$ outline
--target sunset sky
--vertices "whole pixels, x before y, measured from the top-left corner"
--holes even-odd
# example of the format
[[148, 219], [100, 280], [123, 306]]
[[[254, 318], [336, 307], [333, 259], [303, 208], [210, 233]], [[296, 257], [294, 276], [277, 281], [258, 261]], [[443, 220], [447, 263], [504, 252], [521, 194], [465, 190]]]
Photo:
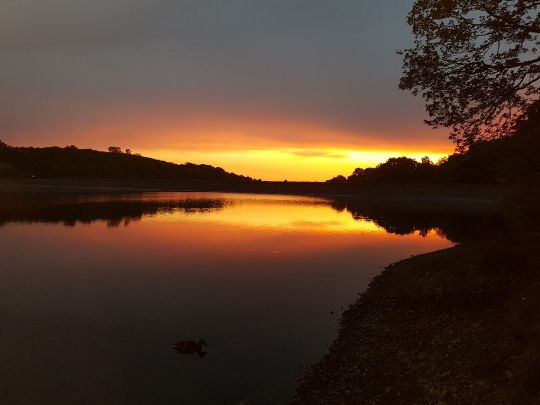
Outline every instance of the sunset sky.
[[405, 155], [418, 158], [427, 154], [435, 160], [453, 151], [444, 130], [434, 131], [422, 123], [425, 116], [422, 100], [397, 90], [402, 60], [394, 51], [411, 45], [410, 29], [404, 22], [413, 0], [10, 0], [3, 0], [0, 5], [0, 45], [1, 55], [0, 96], [0, 139], [14, 146], [74, 145], [104, 150], [112, 144], [149, 156], [176, 162], [206, 163], [252, 177], [273, 180], [322, 180], [383, 161], [392, 156]]

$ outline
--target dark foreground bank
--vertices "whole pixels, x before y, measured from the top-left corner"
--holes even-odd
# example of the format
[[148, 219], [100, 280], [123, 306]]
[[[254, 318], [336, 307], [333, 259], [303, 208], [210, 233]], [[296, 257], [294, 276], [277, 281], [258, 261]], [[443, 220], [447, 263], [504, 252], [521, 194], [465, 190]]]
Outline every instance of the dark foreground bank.
[[449, 404], [474, 403], [497, 404], [540, 404], [540, 310], [539, 237], [538, 232], [504, 237], [498, 236], [478, 244], [465, 244], [446, 250], [415, 257], [391, 265], [379, 276], [374, 279], [369, 288], [342, 316], [339, 337], [331, 346], [327, 355], [307, 373], [300, 382], [294, 404]]

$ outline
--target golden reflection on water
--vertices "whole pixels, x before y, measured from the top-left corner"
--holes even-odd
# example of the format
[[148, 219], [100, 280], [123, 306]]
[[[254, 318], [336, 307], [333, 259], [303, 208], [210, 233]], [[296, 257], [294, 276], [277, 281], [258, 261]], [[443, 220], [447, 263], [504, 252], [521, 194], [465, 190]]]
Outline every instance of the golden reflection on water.
[[369, 220], [356, 220], [347, 212], [339, 213], [328, 205], [309, 205], [260, 203], [260, 201], [248, 201], [244, 203], [227, 205], [224, 209], [201, 213], [167, 212], [162, 212], [152, 217], [152, 220], [161, 221], [179, 221], [221, 223], [233, 225], [243, 225], [248, 227], [277, 228], [288, 230], [331, 233], [338, 232], [356, 232], [385, 233], [384, 229]]
[[224, 208], [205, 211], [186, 212], [182, 210], [167, 211], [145, 216], [138, 225], [141, 229], [136, 233], [125, 232], [124, 241], [141, 234], [147, 241], [156, 241], [154, 250], [160, 249], [157, 245], [171, 250], [178, 246], [189, 247], [192, 252], [200, 251], [202, 246], [215, 254], [228, 256], [243, 255], [273, 255], [302, 257], [304, 255], [313, 255], [353, 248], [366, 253], [393, 246], [395, 250], [427, 251], [450, 247], [452, 243], [432, 230], [422, 235], [418, 231], [405, 235], [400, 235], [389, 233], [370, 219], [356, 218], [347, 210], [339, 211], [330, 206], [329, 200], [309, 197], [240, 195], [226, 195]]
[[[174, 221], [208, 223], [218, 223], [243, 226], [250, 228], [265, 228], [322, 233], [385, 233], [384, 229], [368, 219], [355, 220], [349, 212], [338, 212], [332, 208], [327, 200], [311, 197], [249, 195], [233, 194], [227, 194], [225, 201], [225, 207], [221, 209], [198, 212], [187, 212], [182, 211], [162, 212], [151, 216], [152, 221]], [[212, 198], [223, 196], [219, 194], [212, 194]], [[191, 198], [198, 198], [196, 194]], [[208, 194], [203, 196], [208, 198]]]

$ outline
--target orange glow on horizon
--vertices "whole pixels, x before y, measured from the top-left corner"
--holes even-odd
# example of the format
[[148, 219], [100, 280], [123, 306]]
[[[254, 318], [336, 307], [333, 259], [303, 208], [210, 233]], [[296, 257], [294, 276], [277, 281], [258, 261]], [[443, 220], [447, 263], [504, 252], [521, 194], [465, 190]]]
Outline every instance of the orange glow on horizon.
[[400, 150], [357, 150], [315, 149], [267, 149], [210, 151], [200, 150], [183, 151], [173, 150], [147, 150], [140, 151], [143, 155], [177, 163], [189, 162], [199, 164], [208, 164], [221, 167], [228, 171], [264, 180], [277, 181], [287, 180], [292, 181], [325, 181], [340, 174], [348, 176], [357, 168], [373, 167], [392, 157], [406, 156], [418, 160], [425, 156], [429, 156], [431, 160], [435, 162], [449, 154], [449, 152], [414, 151]]
[[44, 132], [39, 135], [44, 141], [34, 142], [32, 146], [69, 145], [74, 144], [79, 147], [103, 150], [112, 145], [128, 148], [145, 156], [176, 163], [187, 163], [205, 164], [221, 167], [228, 171], [258, 179], [278, 181], [324, 181], [341, 174], [348, 176], [358, 167], [373, 167], [391, 157], [407, 156], [418, 160], [425, 155], [436, 161], [452, 152], [452, 146], [444, 137], [423, 126], [402, 129], [399, 135], [359, 130], [353, 131], [336, 127], [328, 123], [310, 122], [275, 116], [238, 118], [208, 111], [204, 114], [198, 111], [188, 111], [181, 115], [166, 109], [160, 113], [150, 112], [131, 115], [127, 122], [120, 111], [120, 120], [108, 124], [98, 123], [71, 131], [64, 128], [61, 134]]
[[349, 175], [358, 167], [371, 167], [384, 162], [391, 157], [405, 156], [417, 159], [427, 155], [435, 162], [452, 152], [452, 147], [444, 137], [439, 137], [429, 128], [420, 125], [414, 128], [404, 128], [402, 133], [413, 132], [415, 136], [400, 137], [398, 141], [392, 141], [392, 135], [359, 131], [354, 132], [322, 123], [290, 119], [286, 117], [237, 117], [210, 114], [195, 113], [180, 123], [174, 118], [165, 118], [160, 122], [145, 120], [137, 130], [131, 132], [137, 134], [147, 133], [156, 135], [145, 137], [136, 134], [132, 144], [124, 145], [146, 156], [176, 163], [186, 163], [207, 164], [220, 167], [228, 171], [258, 179], [274, 181], [324, 181], [339, 175]]

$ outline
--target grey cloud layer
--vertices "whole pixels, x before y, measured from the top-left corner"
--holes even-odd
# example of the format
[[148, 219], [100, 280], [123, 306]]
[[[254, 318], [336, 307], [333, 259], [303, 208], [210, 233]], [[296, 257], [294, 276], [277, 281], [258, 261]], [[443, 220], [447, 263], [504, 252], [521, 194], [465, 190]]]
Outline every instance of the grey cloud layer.
[[[420, 102], [396, 90], [401, 63], [394, 50], [408, 45], [409, 35], [404, 19], [412, 1], [379, 0], [201, 0], [10, 0], [0, 4], [0, 43], [3, 73], [0, 78], [0, 102], [7, 107], [0, 110], [0, 136], [14, 142], [33, 141], [44, 128], [59, 131], [74, 131], [90, 124], [116, 125], [134, 117], [168, 115], [178, 118], [178, 125], [196, 111], [207, 110], [224, 116], [285, 119], [312, 122], [327, 128], [352, 133], [371, 133], [391, 141], [410, 137], [409, 129], [417, 127], [424, 114]], [[287, 133], [288, 141], [294, 140], [295, 133]]]

